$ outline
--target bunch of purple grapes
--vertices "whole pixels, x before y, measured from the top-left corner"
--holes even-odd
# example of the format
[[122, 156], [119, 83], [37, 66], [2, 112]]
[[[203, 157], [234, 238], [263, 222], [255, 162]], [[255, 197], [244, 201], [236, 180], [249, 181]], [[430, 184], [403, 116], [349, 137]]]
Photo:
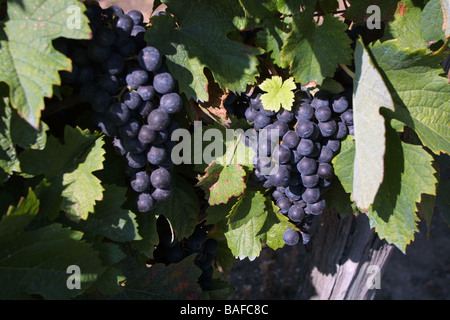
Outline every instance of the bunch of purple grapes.
[[[350, 97], [344, 93], [336, 95], [323, 91], [316, 92], [314, 96], [301, 91], [296, 94], [296, 98], [292, 110], [281, 109], [277, 112], [264, 109], [260, 99], [261, 93], [254, 93], [248, 102], [244, 117], [253, 124], [257, 132], [256, 143], [252, 144], [256, 154], [253, 160], [254, 170], [251, 176], [253, 182], [261, 183], [265, 188], [270, 188], [272, 197], [280, 212], [287, 216], [297, 228], [288, 229], [283, 235], [284, 242], [288, 245], [296, 245], [301, 239], [303, 243], [307, 243], [310, 238], [309, 230], [313, 221], [313, 217], [322, 213], [326, 208], [326, 201], [323, 196], [334, 176], [334, 170], [331, 162], [340, 149], [341, 142], [348, 134], [353, 135], [353, 113]], [[267, 134], [276, 128], [275, 135]]]
[[164, 217], [159, 217], [157, 221], [157, 228], [160, 241], [154, 252], [154, 263], [163, 263], [167, 265], [173, 263], [177, 263], [181, 261], [185, 258], [191, 255], [195, 255], [194, 264], [202, 271], [197, 281], [203, 290], [212, 290], [212, 278], [214, 271], [213, 262], [218, 248], [218, 244], [217, 240], [208, 237], [208, 232], [212, 230], [213, 225], [198, 224], [195, 228], [193, 233], [189, 237], [178, 240], [174, 238], [168, 222]]
[[146, 27], [142, 13], [138, 10], [132, 10], [126, 13], [117, 5], [104, 9], [96, 4], [86, 4], [93, 39], [85, 41], [63, 39], [56, 43], [57, 48], [71, 58], [73, 63], [73, 71], [61, 73], [62, 84], [78, 88], [81, 96], [95, 112], [94, 121], [106, 136], [112, 137], [115, 150], [126, 159], [126, 171], [131, 189], [137, 193], [136, 207], [139, 212], [148, 212], [155, 208], [158, 203], [166, 200], [172, 195], [171, 180], [171, 170], [173, 166], [170, 155], [173, 143], [170, 139], [171, 134], [178, 126], [171, 116], [182, 109], [182, 99], [176, 91], [176, 81], [169, 72], [164, 62], [164, 58], [156, 48], [146, 45], [144, 38]]

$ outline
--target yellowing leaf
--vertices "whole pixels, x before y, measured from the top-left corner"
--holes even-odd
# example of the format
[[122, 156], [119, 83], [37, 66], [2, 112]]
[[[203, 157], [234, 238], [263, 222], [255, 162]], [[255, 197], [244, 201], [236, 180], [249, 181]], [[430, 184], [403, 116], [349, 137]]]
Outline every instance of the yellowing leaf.
[[261, 95], [261, 101], [263, 105], [264, 109], [274, 111], [276, 112], [283, 108], [287, 110], [291, 110], [294, 99], [294, 94], [293, 90], [297, 89], [293, 77], [290, 78], [283, 82], [282, 78], [279, 76], [274, 76], [270, 79], [266, 79], [260, 86], [261, 89], [267, 92]]

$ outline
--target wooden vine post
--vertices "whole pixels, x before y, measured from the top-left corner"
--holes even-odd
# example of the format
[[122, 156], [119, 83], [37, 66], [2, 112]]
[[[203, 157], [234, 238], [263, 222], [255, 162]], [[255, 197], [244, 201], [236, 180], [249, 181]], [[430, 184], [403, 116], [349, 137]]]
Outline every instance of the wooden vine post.
[[375, 299], [376, 291], [382, 287], [382, 277], [394, 247], [378, 237], [374, 230], [370, 229], [367, 216], [361, 212], [358, 216], [341, 216], [335, 211], [327, 211], [317, 221], [311, 242], [306, 247], [307, 251], [302, 272], [299, 289], [295, 298], [300, 299], [335, 300], [366, 300]]

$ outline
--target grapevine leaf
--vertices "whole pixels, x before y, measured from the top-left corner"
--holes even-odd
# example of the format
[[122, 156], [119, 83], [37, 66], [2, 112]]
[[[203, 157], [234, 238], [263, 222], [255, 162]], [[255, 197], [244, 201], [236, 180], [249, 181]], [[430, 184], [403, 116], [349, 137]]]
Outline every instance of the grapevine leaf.
[[17, 147], [20, 147], [24, 149], [41, 149], [45, 147], [46, 139], [46, 132], [49, 128], [44, 122], [40, 122], [39, 131], [29, 125], [25, 120], [19, 117], [16, 110], [11, 108], [9, 105], [9, 99], [5, 98], [5, 103], [0, 99], [0, 181], [4, 181], [10, 175], [15, 171], [20, 173], [20, 164], [18, 160], [18, 154]]
[[277, 9], [277, 0], [239, 0], [239, 1], [245, 10], [248, 15], [252, 17], [263, 18], [267, 18], [277, 14], [278, 10]]
[[426, 55], [426, 49], [409, 50], [411, 49], [400, 50], [397, 40], [390, 40], [382, 43], [376, 42], [370, 49], [379, 68], [383, 73], [385, 81], [389, 88], [395, 103], [395, 112], [387, 111], [386, 113], [410, 127], [415, 131], [424, 145], [428, 147], [436, 154], [440, 152], [450, 153], [450, 100], [450, 86], [445, 78], [441, 76], [442, 70], [439, 63], [443, 60], [443, 55]]
[[295, 77], [296, 82], [305, 85], [310, 83], [314, 83], [320, 85], [325, 78], [333, 75], [339, 64], [351, 64], [351, 49], [350, 45], [351, 41], [344, 31], [347, 29], [347, 26], [337, 18], [329, 14], [324, 16], [322, 25], [317, 25], [309, 14], [303, 12], [293, 18], [293, 29], [282, 49], [282, 60], [289, 62], [291, 71]]
[[120, 299], [137, 300], [199, 300], [201, 293], [201, 289], [197, 282], [198, 278], [201, 274], [201, 270], [195, 266], [194, 261], [195, 255], [190, 255], [178, 263], [168, 265], [156, 264], [149, 267], [135, 267], [134, 271], [126, 281], [123, 292], [118, 296]]
[[247, 258], [252, 261], [259, 255], [262, 248], [262, 242], [266, 242], [271, 248], [276, 249], [283, 246], [282, 237], [283, 232], [291, 226], [285, 217], [278, 213], [276, 208], [271, 201], [267, 200], [263, 194], [257, 191], [250, 190], [246, 190], [239, 198], [227, 216], [228, 222], [225, 228], [228, 228], [224, 233], [229, 247], [233, 255], [241, 260]]
[[122, 208], [123, 203], [126, 198], [126, 193], [127, 189], [116, 185], [111, 185], [104, 188], [102, 201], [97, 202], [95, 206], [95, 214], [85, 221], [80, 221], [79, 226], [83, 231], [91, 236], [100, 235], [117, 242], [126, 242], [136, 240], [140, 240], [141, 238], [138, 232], [138, 226], [136, 220], [136, 216], [132, 211]]
[[258, 32], [256, 36], [255, 45], [262, 48], [267, 52], [270, 52], [270, 56], [276, 65], [282, 68], [286, 68], [289, 66], [289, 62], [281, 60], [281, 53], [282, 47], [290, 33], [291, 29], [291, 17], [286, 17], [282, 20], [277, 17], [270, 19], [264, 19], [264, 29]]
[[291, 110], [294, 99], [294, 94], [293, 90], [297, 89], [293, 77], [283, 81], [280, 76], [274, 76], [271, 78], [266, 80], [260, 84], [259, 88], [267, 93], [261, 94], [261, 101], [265, 109], [277, 112], [282, 108], [287, 110]]
[[[83, 14], [84, 5], [78, 1], [72, 0], [23, 0], [8, 2], [8, 18], [0, 32], [0, 81], [6, 82], [10, 87], [10, 95], [11, 105], [18, 110], [19, 114], [29, 122], [35, 128], [39, 128], [40, 113], [44, 108], [44, 97], [51, 97], [53, 93], [53, 85], [60, 85], [60, 77], [58, 71], [63, 70], [71, 70], [71, 60], [52, 47], [52, 40], [61, 37], [80, 39], [87, 39], [90, 32], [87, 18]], [[73, 23], [80, 24], [72, 26]]]
[[145, 38], [148, 44], [157, 47], [167, 58], [167, 64], [171, 73], [177, 75], [180, 91], [186, 93], [187, 97], [205, 101], [209, 98], [206, 91], [207, 85], [207, 79], [203, 72], [205, 66], [209, 69], [220, 86], [238, 92], [244, 92], [247, 85], [256, 82], [258, 61], [256, 57], [260, 50], [229, 39], [226, 34], [236, 30], [232, 20], [237, 16], [244, 16], [242, 8], [237, 0], [223, 0], [211, 2], [204, 0], [198, 0], [185, 2], [166, 0], [162, 2], [167, 5], [167, 11], [173, 15], [163, 15], [152, 18], [152, 27], [146, 34]]
[[[50, 299], [69, 299], [86, 291], [104, 271], [97, 253], [90, 245], [81, 240], [83, 234], [78, 231], [74, 231], [55, 223], [29, 231], [23, 230], [38, 213], [39, 201], [31, 190], [27, 197], [21, 200], [16, 207], [11, 207], [0, 222], [0, 281], [2, 285], [0, 289], [0, 299], [30, 299], [32, 295]], [[76, 264], [80, 269], [80, 289], [70, 289], [67, 285], [70, 276], [67, 272], [68, 267]]]
[[39, 187], [39, 195], [45, 195], [47, 200], [43, 204], [45, 214], [50, 218], [55, 218], [60, 209], [66, 211], [67, 215], [75, 220], [81, 219], [86, 220], [88, 216], [94, 209], [95, 202], [102, 199], [103, 188], [99, 179], [92, 173], [103, 168], [104, 154], [103, 146], [104, 142], [96, 133], [92, 134], [87, 130], [66, 126], [64, 134], [65, 144], [61, 144], [55, 137], [49, 136], [44, 150], [26, 150], [20, 154], [19, 158], [21, 166], [23, 172], [34, 176], [43, 174], [44, 178]]
[[354, 80], [354, 91], [353, 104], [354, 114], [355, 148], [353, 194], [353, 199], [362, 211], [366, 211], [373, 202], [379, 187], [383, 180], [384, 171], [385, 137], [385, 119], [380, 113], [380, 108], [383, 107], [394, 110], [394, 104], [388, 89], [385, 84], [382, 77], [371, 60], [369, 53], [364, 47], [361, 40], [356, 42], [355, 55], [356, 76]]
[[424, 38], [419, 27], [422, 14], [422, 8], [412, 0], [406, 0], [400, 2], [397, 10], [394, 16], [394, 20], [387, 24], [386, 30], [383, 38], [384, 40], [391, 39], [398, 39], [398, 45], [400, 49], [411, 48], [409, 49], [427, 48], [428, 44]]
[[385, 239], [389, 243], [393, 244], [404, 253], [407, 245], [414, 240], [414, 233], [419, 231], [416, 223], [420, 220], [416, 214], [418, 210], [416, 205], [420, 203], [423, 194], [430, 195], [436, 195], [436, 190], [437, 180], [435, 176], [436, 171], [433, 167], [433, 157], [420, 146], [412, 145], [401, 142], [394, 129], [387, 127], [387, 147], [385, 161], [385, 178], [375, 199], [375, 201], [369, 213], [370, 226], [374, 227], [380, 238]]
[[266, 204], [267, 218], [263, 227], [260, 232], [258, 233], [262, 235], [261, 240], [266, 243], [268, 247], [273, 248], [271, 249], [276, 250], [284, 246], [285, 244], [282, 236], [285, 230], [292, 228], [292, 225], [287, 217], [279, 212], [279, 208], [275, 205], [271, 199], [266, 197]]
[[244, 190], [246, 186], [244, 179], [246, 172], [240, 165], [229, 165], [223, 166], [214, 162], [209, 165], [204, 176], [199, 178], [199, 181], [196, 186], [201, 187], [207, 192], [208, 203], [213, 206], [223, 203], [227, 203], [231, 197], [238, 197]]
[[425, 41], [430, 42], [436, 42], [440, 40], [445, 40], [445, 34], [443, 28], [444, 20], [443, 13], [440, 0], [430, 0], [425, 6], [419, 21], [419, 27], [422, 35]]
[[265, 208], [265, 198], [263, 194], [259, 192], [249, 191], [245, 191], [238, 201], [233, 207], [228, 217], [228, 229], [225, 233], [229, 248], [230, 248], [234, 256], [242, 260], [247, 257], [251, 260], [254, 260], [259, 255], [262, 248], [259, 232], [262, 228], [266, 219]]
[[345, 192], [351, 194], [353, 190], [353, 171], [355, 152], [355, 145], [354, 140], [352, 136], [348, 136], [341, 144], [341, 149], [339, 153], [333, 158], [332, 163], [334, 168], [335, 174], [338, 177]]
[[399, 2], [398, 0], [349, 0], [350, 6], [343, 15], [345, 18], [354, 22], [361, 22], [365, 21], [373, 15], [375, 11], [369, 10], [371, 6], [377, 6], [377, 11], [379, 8], [380, 18], [379, 16], [380, 21], [385, 21], [391, 19], [394, 14]]
[[162, 215], [169, 220], [174, 231], [176, 238], [181, 239], [187, 237], [192, 234], [197, 223], [197, 218], [200, 208], [199, 202], [193, 186], [182, 177], [179, 174], [173, 173], [172, 178], [172, 194], [168, 200], [160, 203], [158, 205], [152, 212], [157, 216]]
[[445, 36], [446, 38], [450, 37], [450, 0], [441, 0], [441, 5], [443, 13], [443, 22], [442, 29], [444, 30]]
[[[435, 170], [432, 162], [433, 158], [420, 146], [406, 144], [400, 140], [395, 130], [388, 126], [386, 130], [386, 152], [384, 160], [385, 164], [384, 178], [376, 196], [373, 205], [369, 208], [368, 215], [371, 227], [375, 229], [379, 237], [394, 245], [404, 252], [407, 246], [414, 238], [414, 233], [418, 231], [417, 225], [418, 217], [416, 213], [424, 195], [436, 195], [436, 183]], [[343, 143], [343, 150], [333, 160], [336, 174], [339, 178], [346, 193], [353, 193], [352, 177], [353, 161], [355, 155], [355, 147], [350, 138]]]
[[[300, 12], [300, 6], [305, 4], [305, 0], [278, 0], [277, 3], [277, 8], [279, 12], [285, 15], [292, 15], [296, 14]], [[308, 4], [312, 6], [316, 4], [315, 3]]]

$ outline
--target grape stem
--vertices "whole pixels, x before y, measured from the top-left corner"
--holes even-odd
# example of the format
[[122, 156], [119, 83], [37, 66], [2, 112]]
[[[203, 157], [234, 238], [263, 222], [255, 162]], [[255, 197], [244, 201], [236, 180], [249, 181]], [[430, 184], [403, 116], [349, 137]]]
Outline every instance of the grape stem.
[[356, 76], [354, 72], [350, 70], [350, 69], [347, 65], [343, 64], [340, 64], [340, 67], [353, 79], [355, 79]]

